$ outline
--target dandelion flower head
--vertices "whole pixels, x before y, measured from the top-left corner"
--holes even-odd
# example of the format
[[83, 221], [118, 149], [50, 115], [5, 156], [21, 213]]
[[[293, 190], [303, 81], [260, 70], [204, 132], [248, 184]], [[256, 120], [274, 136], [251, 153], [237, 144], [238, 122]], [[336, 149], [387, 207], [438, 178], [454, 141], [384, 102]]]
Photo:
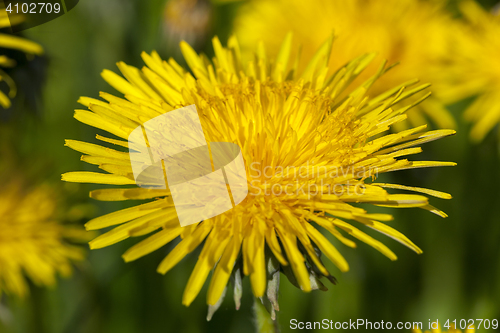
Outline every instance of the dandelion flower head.
[[473, 142], [480, 142], [500, 121], [500, 64], [498, 60], [500, 53], [500, 16], [498, 12], [490, 12], [481, 7], [477, 2], [465, 0], [459, 2], [459, 7], [463, 16], [464, 23], [456, 30], [456, 35], [465, 37], [456, 42], [458, 49], [454, 54], [453, 69], [447, 72], [447, 80], [440, 81], [442, 87], [438, 88], [445, 93], [442, 97], [449, 103], [460, 101], [466, 97], [476, 97], [464, 112], [464, 118], [474, 124], [469, 135]]
[[53, 188], [46, 184], [34, 186], [26, 186], [26, 182], [19, 177], [15, 176], [0, 188], [0, 294], [15, 295], [24, 298], [29, 292], [27, 278], [38, 286], [54, 286], [56, 282], [57, 273], [64, 277], [71, 275], [73, 263], [84, 259], [84, 252], [81, 246], [74, 245], [75, 242], [85, 242], [90, 238], [83, 228], [62, 224], [57, 217], [57, 197]]
[[[398, 107], [401, 100], [420, 94], [413, 105], [428, 96], [426, 84], [401, 84], [373, 98], [367, 98], [366, 91], [386, 70], [384, 63], [364, 82], [354, 87], [349, 87], [375, 57], [372, 53], [359, 56], [330, 76], [328, 64], [333, 39], [326, 40], [302, 71], [292, 55], [292, 35], [287, 35], [276, 58], [268, 58], [264, 47], [259, 47], [252, 62], [242, 62], [237, 38], [231, 37], [224, 48], [218, 38], [213, 39], [215, 57], [211, 60], [195, 51], [186, 43], [181, 43], [181, 49], [191, 72], [184, 69], [172, 59], [165, 61], [155, 52], [141, 54], [146, 66], [139, 69], [121, 62], [117, 64], [123, 76], [108, 70], [102, 72], [103, 79], [121, 93], [120, 97], [101, 91], [99, 99], [83, 97], [78, 101], [89, 110], [75, 110], [75, 119], [109, 133], [115, 137], [96, 135], [103, 145], [67, 139], [66, 146], [83, 153], [82, 160], [99, 167], [102, 172], [69, 172], [62, 175], [63, 180], [73, 182], [131, 186], [93, 190], [90, 197], [104, 201], [145, 200], [143, 204], [95, 218], [85, 225], [88, 230], [113, 228], [90, 242], [92, 249], [105, 247], [131, 237], [153, 234], [136, 244], [123, 255], [125, 261], [135, 260], [162, 247], [176, 239], [181, 239], [159, 265], [157, 271], [165, 274], [198, 247], [202, 249], [184, 292], [183, 305], [191, 304], [213, 270], [206, 300], [211, 307], [218, 307], [232, 274], [237, 286], [243, 275], [249, 276], [254, 296], [270, 296], [274, 309], [278, 308], [270, 287], [276, 288], [276, 276], [281, 271], [302, 290], [325, 289], [320, 277], [335, 280], [320, 259], [322, 253], [343, 272], [349, 269], [347, 261], [320, 230], [326, 230], [346, 246], [357, 247], [352, 237], [370, 245], [393, 261], [397, 256], [386, 246], [361, 229], [372, 228], [400, 242], [420, 254], [420, 249], [404, 235], [385, 222], [392, 220], [392, 215], [368, 212], [370, 204], [392, 207], [420, 207], [444, 217], [444, 213], [431, 206], [425, 194], [447, 199], [449, 194], [432, 190], [393, 184], [371, 183], [376, 174], [414, 168], [455, 165], [449, 162], [411, 161], [406, 158], [421, 151], [418, 145], [453, 134], [453, 130], [425, 131], [425, 125], [392, 134], [386, 133], [392, 125], [406, 119], [406, 112], [412, 105]], [[136, 186], [130, 163], [127, 138], [136, 127], [153, 118], [175, 109], [196, 104], [207, 142], [232, 142], [241, 148], [249, 183], [249, 193], [245, 200], [224, 214], [181, 228], [168, 190], [140, 188]], [[390, 194], [387, 189], [418, 191], [420, 194]], [[272, 192], [276, 187], [287, 190], [280, 193]], [[287, 173], [287, 168], [301, 171]]]

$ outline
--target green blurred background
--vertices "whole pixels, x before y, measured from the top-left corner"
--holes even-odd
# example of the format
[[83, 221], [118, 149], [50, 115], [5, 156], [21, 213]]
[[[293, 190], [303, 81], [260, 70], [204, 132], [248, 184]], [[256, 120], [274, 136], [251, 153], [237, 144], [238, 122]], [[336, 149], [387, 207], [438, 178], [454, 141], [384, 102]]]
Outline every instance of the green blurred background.
[[[499, 141], [495, 130], [478, 146], [468, 141], [469, 126], [461, 122], [456, 136], [425, 145], [422, 160], [456, 161], [457, 167], [397, 172], [390, 181], [450, 192], [454, 198], [450, 201], [431, 199], [431, 203], [450, 215], [446, 220], [419, 209], [389, 210], [396, 217], [392, 224], [423, 249], [423, 255], [417, 255], [393, 240], [373, 233], [396, 253], [399, 258], [395, 263], [358, 241], [358, 249], [350, 249], [331, 239], [351, 265], [350, 272], [342, 274], [332, 266], [328, 267], [338, 279], [338, 286], [328, 285], [329, 291], [304, 293], [294, 287], [282, 276], [278, 319], [283, 332], [289, 332], [289, 320], [319, 321], [325, 318], [338, 321], [361, 318], [373, 321], [418, 321], [479, 318], [500, 319], [500, 219], [496, 208], [500, 207], [500, 178]], [[69, 195], [69, 201], [87, 207], [81, 221], [126, 207], [123, 203], [103, 203], [89, 200], [87, 192], [98, 185], [60, 184], [60, 174], [69, 171], [82, 170], [97, 171], [93, 167], [80, 161], [80, 154], [64, 147], [64, 138], [95, 142], [96, 130], [73, 119], [73, 110], [80, 107], [76, 102], [79, 96], [98, 97], [99, 91], [116, 92], [99, 77], [103, 68], [117, 70], [115, 63], [122, 60], [131, 65], [142, 67], [141, 52], [157, 50], [163, 58], [172, 56], [182, 63], [175, 38], [166, 30], [163, 19], [165, 0], [82, 0], [73, 10], [53, 21], [25, 31], [22, 35], [40, 43], [45, 49], [45, 57], [26, 64], [10, 73], [26, 93], [18, 95], [11, 110], [1, 111], [2, 142], [32, 175], [52, 181]], [[160, 332], [254, 332], [251, 308], [253, 301], [248, 279], [244, 280], [244, 292], [241, 310], [235, 311], [231, 291], [210, 322], [206, 321], [207, 309], [204, 290], [188, 309], [181, 304], [182, 293], [197, 258], [197, 252], [190, 255], [165, 276], [156, 273], [156, 267], [174, 243], [132, 263], [125, 264], [120, 255], [138, 239], [132, 239], [104, 249], [89, 251], [88, 262], [78, 266], [72, 278], [59, 280], [58, 288], [46, 290], [32, 286], [30, 297], [23, 301], [13, 298], [4, 301], [12, 311], [11, 325], [0, 322], [0, 332], [67, 333], [92, 332], [112, 333]], [[211, 21], [205, 34], [197, 37], [196, 48], [211, 55], [210, 38], [216, 33], [224, 43], [230, 33], [232, 20], [240, 2], [211, 4]], [[459, 121], [463, 109], [470, 100], [449, 107]], [[492, 6], [494, 2], [482, 2], [486, 6]]]

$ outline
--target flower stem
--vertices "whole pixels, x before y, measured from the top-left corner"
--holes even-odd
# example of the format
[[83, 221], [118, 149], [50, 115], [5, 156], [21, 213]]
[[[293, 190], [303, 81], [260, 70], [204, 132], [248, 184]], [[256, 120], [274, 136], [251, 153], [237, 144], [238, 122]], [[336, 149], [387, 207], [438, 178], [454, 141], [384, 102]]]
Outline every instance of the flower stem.
[[254, 298], [253, 313], [254, 311], [254, 319], [256, 327], [256, 333], [279, 333], [279, 327], [277, 319], [273, 320], [263, 304], [262, 304], [258, 298]]

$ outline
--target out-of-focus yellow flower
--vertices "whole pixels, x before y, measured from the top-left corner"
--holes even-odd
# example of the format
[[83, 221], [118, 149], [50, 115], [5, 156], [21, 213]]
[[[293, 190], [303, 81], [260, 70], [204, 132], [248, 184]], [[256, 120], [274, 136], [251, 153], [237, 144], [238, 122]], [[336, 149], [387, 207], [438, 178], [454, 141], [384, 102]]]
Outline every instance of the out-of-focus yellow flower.
[[[143, 204], [96, 218], [85, 225], [88, 230], [116, 227], [93, 240], [89, 245], [94, 249], [105, 247], [131, 237], [155, 233], [128, 250], [123, 256], [126, 261], [133, 261], [160, 248], [180, 236], [182, 240], [159, 265], [158, 272], [164, 274], [204, 242], [202, 251], [185, 289], [183, 304], [190, 305], [215, 267], [208, 292], [208, 303], [215, 308], [219, 305], [231, 275], [242, 272], [250, 277], [253, 294], [258, 297], [268, 296], [277, 311], [276, 290], [280, 268], [301, 290], [325, 289], [319, 277], [333, 278], [317, 256], [321, 252], [343, 272], [350, 268], [342, 255], [317, 228], [321, 226], [347, 246], [356, 247], [356, 243], [345, 237], [344, 232], [372, 246], [392, 260], [397, 257], [390, 249], [346, 220], [356, 221], [360, 226], [374, 229], [421, 253], [420, 249], [405, 236], [384, 222], [392, 220], [392, 215], [371, 213], [352, 203], [393, 207], [419, 207], [445, 217], [444, 213], [429, 205], [427, 197], [415, 194], [389, 194], [386, 189], [408, 190], [446, 199], [452, 198], [449, 194], [432, 190], [393, 184], [364, 182], [380, 173], [414, 168], [455, 165], [449, 162], [411, 161], [403, 157], [421, 152], [420, 144], [454, 134], [453, 130], [425, 131], [425, 125], [394, 134], [384, 134], [394, 124], [405, 120], [408, 107], [398, 106], [399, 102], [425, 90], [426, 85], [400, 85], [374, 98], [367, 98], [366, 91], [383, 72], [383, 67], [372, 77], [356, 86], [350, 86], [374, 57], [369, 54], [357, 57], [330, 77], [326, 59], [331, 50], [331, 39], [327, 40], [300, 74], [291, 56], [292, 40], [288, 34], [276, 58], [267, 58], [265, 49], [259, 48], [253, 62], [242, 63], [237, 38], [231, 38], [226, 49], [216, 37], [213, 42], [216, 57], [211, 61], [197, 53], [186, 43], [181, 43], [181, 48], [192, 75], [173, 60], [163, 61], [156, 52], [141, 55], [147, 66], [140, 70], [121, 62], [117, 65], [126, 79], [108, 70], [102, 73], [103, 79], [123, 94], [125, 99], [103, 92], [100, 96], [106, 101], [83, 97], [79, 100], [90, 110], [76, 110], [75, 119], [118, 136], [119, 140], [97, 135], [98, 140], [134, 150], [128, 140], [131, 132], [149, 120], [183, 106], [195, 104], [208, 142], [231, 142], [241, 147], [249, 183], [249, 194], [240, 204], [225, 213], [192, 225], [181, 227], [168, 189], [122, 188], [101, 189], [91, 192], [91, 197], [105, 201], [157, 199]], [[85, 172], [68, 172], [61, 177], [66, 181], [115, 185], [135, 185], [129, 153], [81, 141], [67, 140], [66, 145], [84, 154], [82, 160], [99, 167], [107, 173]], [[342, 97], [350, 85], [346, 100]]]
[[[71, 245], [70, 242], [75, 241], [80, 242], [88, 240], [88, 235], [83, 228], [61, 224], [55, 216], [57, 205], [56, 196], [52, 188], [47, 185], [39, 185], [33, 188], [27, 188], [19, 178], [15, 178], [0, 187], [0, 293], [12, 294], [22, 297], [26, 296], [29, 291], [26, 277], [38, 286], [52, 286], [56, 284], [56, 272], [65, 277], [72, 273], [72, 261], [81, 261], [84, 257], [84, 250], [79, 246]], [[3, 172], [1, 177], [7, 177]]]
[[464, 115], [466, 119], [474, 123], [470, 136], [473, 141], [480, 142], [500, 121], [500, 16], [498, 12], [488, 12], [477, 3], [473, 1], [466, 0], [459, 3], [465, 22], [455, 33], [468, 38], [461, 38], [457, 44], [459, 48], [453, 56], [453, 70], [446, 74], [450, 79], [442, 89], [446, 93], [442, 96], [449, 102], [461, 101], [463, 98], [477, 95], [477, 97], [466, 110]]
[[[377, 95], [401, 83], [417, 78], [424, 82], [433, 84], [440, 79], [452, 48], [450, 34], [454, 34], [454, 22], [443, 9], [444, 1], [406, 0], [275, 0], [251, 0], [248, 5], [242, 7], [235, 22], [235, 30], [244, 51], [252, 51], [259, 40], [263, 40], [271, 55], [276, 55], [282, 40], [288, 31], [292, 31], [298, 43], [302, 46], [301, 53], [304, 58], [309, 59], [322, 42], [332, 33], [335, 37], [334, 46], [330, 56], [331, 68], [338, 69], [352, 59], [368, 52], [378, 52], [378, 60], [388, 59], [389, 64], [401, 62], [396, 68], [388, 72], [375, 83], [370, 94]], [[410, 125], [415, 126], [427, 123], [424, 114], [440, 127], [453, 128], [456, 122], [437, 97], [431, 97], [408, 113]], [[365, 79], [376, 71], [376, 65], [371, 65], [361, 79]], [[433, 88], [433, 93], [439, 96], [440, 92]]]
[[[39, 44], [17, 36], [7, 33], [0, 33], [0, 47], [10, 49], [17, 50], [24, 53], [28, 56], [39, 55], [43, 54], [43, 49]], [[10, 98], [15, 97], [17, 90], [14, 81], [2, 70], [0, 70], [0, 81], [5, 81], [9, 87], [9, 91], [7, 95], [4, 92], [0, 91], [0, 104], [3, 108], [7, 108], [11, 106]], [[10, 20], [5, 9], [0, 9], [0, 29], [4, 29], [16, 24], [23, 22], [23, 17], [19, 15], [11, 15]], [[14, 67], [17, 63], [12, 59], [5, 55], [0, 54], [0, 67]]]

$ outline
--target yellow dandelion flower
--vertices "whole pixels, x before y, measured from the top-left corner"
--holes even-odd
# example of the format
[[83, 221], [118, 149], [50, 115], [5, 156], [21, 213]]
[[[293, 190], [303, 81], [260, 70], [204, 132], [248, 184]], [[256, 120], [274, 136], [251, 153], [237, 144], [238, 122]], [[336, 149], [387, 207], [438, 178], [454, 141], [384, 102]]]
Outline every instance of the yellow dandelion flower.
[[[7, 33], [0, 33], [0, 47], [19, 51], [24, 53], [28, 56], [39, 55], [43, 54], [43, 49], [39, 44], [17, 36]], [[0, 69], [0, 81], [5, 81], [9, 87], [8, 95], [1, 91], [0, 92], [0, 104], [3, 108], [7, 108], [11, 106], [10, 98], [15, 97], [17, 90], [14, 82], [4, 71]], [[20, 23], [24, 20], [22, 16], [18, 15], [12, 15], [9, 17], [5, 9], [0, 9], [0, 29], [4, 29]], [[16, 64], [15, 60], [11, 59], [6, 55], [0, 53], [0, 67], [14, 67]]]
[[[425, 125], [392, 134], [382, 135], [393, 124], [404, 120], [410, 106], [396, 107], [398, 102], [425, 90], [428, 85], [402, 84], [374, 98], [367, 98], [366, 90], [385, 70], [383, 63], [374, 76], [358, 86], [345, 98], [340, 97], [373, 58], [372, 53], [358, 57], [332, 75], [328, 75], [328, 61], [332, 40], [327, 40], [299, 76], [296, 62], [290, 58], [292, 39], [286, 38], [276, 59], [267, 60], [264, 47], [259, 48], [253, 61], [242, 63], [237, 39], [232, 36], [224, 48], [216, 36], [212, 41], [216, 56], [212, 61], [197, 53], [186, 43], [181, 43], [181, 49], [193, 75], [171, 59], [163, 61], [156, 52], [141, 54], [146, 65], [141, 70], [121, 62], [117, 65], [125, 78], [106, 69], [102, 73], [103, 78], [122, 94], [124, 98], [101, 92], [102, 100], [84, 97], [78, 101], [90, 110], [75, 110], [76, 120], [116, 135], [119, 139], [98, 135], [96, 139], [129, 149], [127, 138], [135, 128], [153, 118], [184, 106], [195, 104], [208, 142], [230, 142], [240, 146], [245, 164], [249, 188], [248, 196], [239, 204], [225, 213], [185, 227], [180, 226], [168, 189], [147, 189], [138, 187], [101, 189], [90, 192], [90, 196], [98, 200], [108, 201], [157, 199], [94, 219], [85, 224], [88, 230], [115, 227], [89, 243], [92, 249], [102, 248], [132, 237], [155, 233], [128, 250], [123, 257], [128, 263], [164, 246], [178, 237], [182, 239], [158, 266], [158, 272], [165, 274], [204, 242], [203, 248], [185, 289], [182, 303], [189, 306], [201, 290], [210, 272], [214, 269], [208, 292], [208, 304], [217, 308], [232, 273], [236, 275], [236, 294], [240, 293], [240, 272], [250, 277], [253, 294], [258, 297], [267, 296], [276, 310], [276, 288], [280, 269], [302, 290], [325, 289], [319, 279], [322, 275], [334, 280], [319, 258], [321, 252], [344, 273], [350, 266], [336, 248], [318, 229], [325, 229], [347, 246], [356, 247], [356, 243], [345, 236], [350, 235], [372, 246], [392, 260], [397, 256], [382, 243], [361, 230], [368, 227], [399, 241], [419, 254], [421, 250], [405, 236], [384, 222], [392, 220], [391, 215], [368, 212], [357, 204], [368, 204], [391, 207], [421, 207], [444, 217], [444, 213], [429, 205], [427, 197], [419, 194], [389, 194], [385, 188], [414, 191], [447, 199], [449, 194], [427, 189], [391, 184], [365, 182], [380, 173], [414, 168], [455, 165], [449, 162], [410, 161], [404, 157], [421, 152], [420, 144], [454, 134], [453, 130], [425, 131]], [[104, 172], [71, 172], [61, 175], [64, 181], [116, 185], [135, 185], [129, 152], [80, 141], [67, 140], [65, 145], [84, 154], [81, 160], [99, 166]], [[279, 194], [276, 187], [288, 190]], [[346, 220], [358, 222], [359, 228]]]
[[477, 97], [466, 110], [464, 115], [467, 120], [474, 123], [470, 136], [473, 141], [480, 142], [500, 121], [500, 64], [498, 60], [500, 53], [500, 15], [484, 10], [480, 5], [473, 1], [460, 1], [459, 6], [466, 22], [455, 34], [468, 37], [462, 38], [457, 44], [459, 50], [455, 53], [453, 58], [454, 70], [448, 74], [449, 80], [442, 90], [447, 93], [442, 97], [451, 102], [456, 102], [464, 98], [477, 95]]
[[83, 248], [68, 243], [72, 241], [85, 241], [89, 239], [88, 235], [83, 228], [72, 227], [61, 224], [55, 217], [56, 205], [56, 198], [52, 188], [47, 185], [39, 185], [28, 190], [19, 178], [15, 177], [8, 183], [0, 187], [0, 294], [4, 293], [25, 297], [29, 292], [26, 277], [39, 286], [53, 286], [56, 282], [56, 272], [65, 277], [70, 275], [72, 271], [71, 262], [82, 260], [84, 256]]
[[[251, 0], [248, 5], [242, 7], [235, 21], [235, 33], [241, 43], [242, 50], [251, 52], [258, 41], [262, 40], [272, 55], [277, 54], [281, 41], [290, 30], [297, 38], [297, 45], [302, 46], [301, 53], [305, 59], [310, 59], [313, 53], [330, 34], [335, 34], [335, 45], [330, 57], [331, 68], [336, 69], [344, 65], [352, 59], [368, 52], [377, 52], [377, 61], [386, 60], [391, 64], [399, 62], [400, 70], [388, 73], [374, 84], [371, 94], [377, 95], [401, 83], [417, 78], [433, 84], [440, 79], [452, 47], [450, 35], [454, 33], [454, 22], [442, 7], [444, 1], [402, 0], [377, 1], [373, 0], [314, 0], [310, 1], [294, 0]], [[437, 97], [432, 97], [408, 113], [410, 125], [415, 126], [426, 124], [428, 118], [441, 128], [455, 128], [454, 119]], [[363, 80], [376, 73], [377, 67], [373, 64], [364, 72]], [[395, 126], [400, 130], [406, 127], [403, 122]], [[440, 91], [433, 89], [433, 93], [439, 96]]]

